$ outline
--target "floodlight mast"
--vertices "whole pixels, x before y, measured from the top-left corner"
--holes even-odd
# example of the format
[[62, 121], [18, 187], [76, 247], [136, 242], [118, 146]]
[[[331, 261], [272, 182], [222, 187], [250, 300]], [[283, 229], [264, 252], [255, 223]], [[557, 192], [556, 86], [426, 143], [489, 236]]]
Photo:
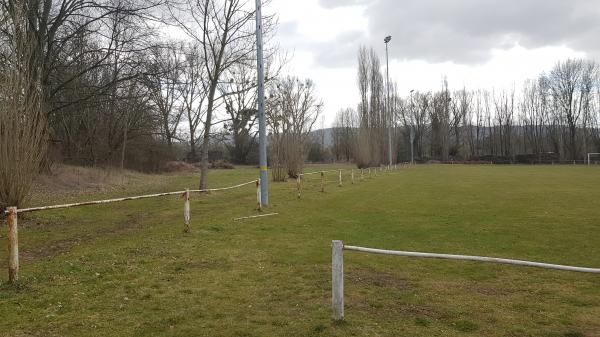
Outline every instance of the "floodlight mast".
[[391, 115], [392, 113], [390, 101], [390, 96], [389, 89], [390, 91], [389, 74], [389, 67], [388, 48], [388, 44], [391, 40], [391, 36], [386, 36], [384, 41], [386, 48], [386, 78], [387, 84], [386, 88], [387, 102], [388, 117], [389, 121], [388, 132], [388, 152], [389, 164], [390, 168], [393, 165], [392, 160], [392, 119]]
[[261, 202], [262, 206], [268, 206], [268, 183], [267, 150], [265, 111], [264, 103], [265, 99], [264, 92], [264, 69], [263, 50], [262, 27], [261, 0], [256, 0], [256, 32], [257, 54], [257, 74], [258, 78], [257, 82], [258, 86], [258, 107], [259, 129], [259, 154], [260, 176], [260, 180]]

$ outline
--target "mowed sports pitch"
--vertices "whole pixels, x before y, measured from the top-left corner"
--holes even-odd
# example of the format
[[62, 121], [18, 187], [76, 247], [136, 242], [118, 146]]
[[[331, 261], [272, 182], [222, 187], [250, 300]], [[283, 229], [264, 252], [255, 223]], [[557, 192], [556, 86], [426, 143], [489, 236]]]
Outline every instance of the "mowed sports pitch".
[[[337, 186], [337, 173], [329, 174], [325, 193], [320, 192], [320, 177], [316, 174], [305, 180], [302, 198], [297, 199], [295, 182], [271, 184], [270, 207], [264, 212], [278, 212], [276, 216], [236, 221], [232, 219], [255, 214], [255, 190], [251, 188], [191, 197], [191, 233], [183, 233], [183, 201], [177, 196], [28, 214], [18, 221], [21, 256], [21, 281], [15, 286], [7, 284], [4, 269], [0, 289], [0, 336], [496, 336], [600, 336], [600, 275], [468, 262], [432, 260], [345, 252], [345, 322], [335, 324], [331, 319], [331, 240], [341, 240], [352, 245], [386, 249], [491, 256], [588, 267], [600, 267], [600, 168], [577, 166], [424, 165], [376, 175], [361, 182], [358, 172], [353, 185], [347, 172], [342, 188]], [[36, 205], [176, 190], [197, 186], [197, 175], [147, 176], [118, 190], [82, 196], [39, 194], [31, 202]], [[256, 178], [257, 168], [243, 168], [211, 172], [211, 187], [225, 186]], [[6, 227], [0, 231], [0, 265], [6, 266]]]

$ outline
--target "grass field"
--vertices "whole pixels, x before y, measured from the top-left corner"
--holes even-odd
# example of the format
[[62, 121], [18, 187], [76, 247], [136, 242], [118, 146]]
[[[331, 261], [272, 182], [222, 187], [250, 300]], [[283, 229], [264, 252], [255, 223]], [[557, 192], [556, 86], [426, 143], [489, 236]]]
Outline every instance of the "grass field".
[[[383, 174], [353, 185], [336, 186], [336, 174], [330, 174], [326, 193], [319, 193], [319, 177], [314, 176], [306, 183], [303, 198], [297, 201], [294, 183], [272, 184], [270, 212], [280, 212], [278, 216], [235, 222], [232, 218], [254, 214], [255, 194], [253, 187], [191, 198], [193, 233], [183, 234], [181, 198], [171, 197], [36, 213], [20, 219], [21, 281], [18, 286], [0, 283], [0, 336], [448, 336], [600, 336], [600, 276], [502, 265], [345, 253], [345, 279], [346, 321], [340, 325], [331, 322], [330, 290], [331, 240], [339, 239], [348, 244], [389, 249], [494, 256], [600, 268], [600, 168], [553, 166], [491, 166], [431, 165]], [[32, 203], [49, 203], [196, 187], [196, 174], [149, 177], [122, 189], [88, 195], [37, 195]], [[212, 172], [211, 180], [213, 188], [256, 178], [256, 168]], [[6, 266], [6, 226], [0, 232], [0, 266]], [[2, 282], [6, 282], [6, 271], [2, 270]]]

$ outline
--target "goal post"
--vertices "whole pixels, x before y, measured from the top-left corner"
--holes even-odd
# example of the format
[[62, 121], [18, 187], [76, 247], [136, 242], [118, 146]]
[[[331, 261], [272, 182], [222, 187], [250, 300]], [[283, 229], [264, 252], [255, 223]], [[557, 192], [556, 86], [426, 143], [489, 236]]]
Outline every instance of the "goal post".
[[591, 157], [594, 156], [600, 156], [600, 153], [587, 153], [587, 164], [588, 166], [591, 165]]

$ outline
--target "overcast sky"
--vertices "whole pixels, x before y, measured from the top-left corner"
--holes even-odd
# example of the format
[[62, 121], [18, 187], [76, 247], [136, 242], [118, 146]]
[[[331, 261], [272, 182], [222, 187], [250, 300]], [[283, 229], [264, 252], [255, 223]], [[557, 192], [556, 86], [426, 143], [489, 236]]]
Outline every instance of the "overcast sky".
[[293, 54], [287, 68], [288, 73], [315, 80], [319, 93], [325, 104], [326, 124], [330, 124], [339, 108], [356, 107], [358, 96], [356, 81], [356, 53], [361, 44], [374, 47], [384, 58], [385, 54], [384, 36], [390, 35], [390, 79], [398, 83], [400, 93], [406, 96], [411, 89], [424, 91], [438, 89], [443, 75], [447, 77], [451, 88], [501, 88], [519, 86], [526, 78], [533, 78], [544, 71], [548, 71], [557, 61], [571, 57], [586, 57], [600, 60], [600, 0], [351, 0], [273, 0], [263, 11], [278, 14], [280, 24], [276, 38], [282, 49]]

